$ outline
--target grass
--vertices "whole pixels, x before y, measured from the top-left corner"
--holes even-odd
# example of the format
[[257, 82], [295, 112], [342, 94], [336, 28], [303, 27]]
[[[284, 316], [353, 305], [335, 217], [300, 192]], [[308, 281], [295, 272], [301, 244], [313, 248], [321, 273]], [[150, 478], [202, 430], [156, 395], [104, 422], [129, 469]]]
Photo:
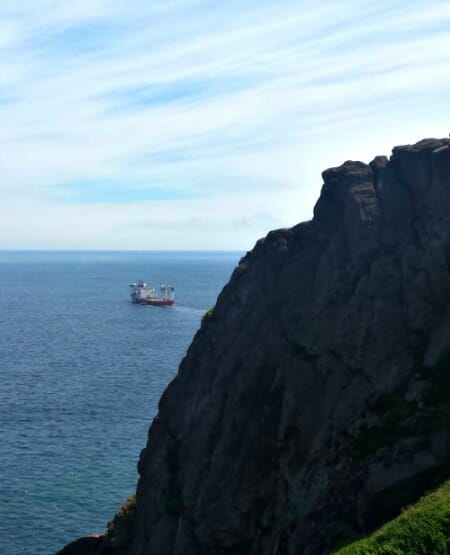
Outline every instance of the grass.
[[247, 270], [249, 266], [248, 261], [248, 260], [244, 258], [242, 259], [241, 259], [238, 265], [238, 268], [241, 272]]
[[214, 313], [215, 305], [211, 307], [203, 314], [202, 318], [202, 322], [206, 320], [211, 318], [212, 317]]
[[353, 543], [337, 551], [334, 555], [448, 555], [450, 551], [450, 479], [437, 490], [423, 497], [414, 505], [404, 510], [402, 514], [376, 531], [369, 537]]
[[128, 515], [131, 513], [135, 514], [136, 506], [136, 495], [134, 492], [123, 504], [120, 508], [117, 513], [117, 516], [123, 516]]
[[117, 533], [117, 528], [119, 527], [127, 529], [130, 527], [136, 513], [136, 496], [134, 492], [123, 504], [118, 510], [115, 515], [113, 519], [108, 523], [108, 534], [113, 535]]

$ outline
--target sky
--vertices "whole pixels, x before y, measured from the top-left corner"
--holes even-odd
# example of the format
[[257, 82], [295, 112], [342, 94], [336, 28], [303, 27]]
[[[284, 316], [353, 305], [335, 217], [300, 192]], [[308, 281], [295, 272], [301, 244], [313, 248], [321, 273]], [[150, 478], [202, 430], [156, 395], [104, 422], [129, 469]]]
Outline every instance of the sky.
[[287, 227], [310, 218], [322, 184], [321, 171], [349, 159], [369, 161], [379, 154], [389, 154], [394, 145], [411, 143], [423, 138], [448, 136], [450, 108], [450, 2], [437, 0], [322, 1], [315, 3], [304, 0], [164, 0], [18, 0], [0, 4], [0, 249], [248, 250], [272, 228]]

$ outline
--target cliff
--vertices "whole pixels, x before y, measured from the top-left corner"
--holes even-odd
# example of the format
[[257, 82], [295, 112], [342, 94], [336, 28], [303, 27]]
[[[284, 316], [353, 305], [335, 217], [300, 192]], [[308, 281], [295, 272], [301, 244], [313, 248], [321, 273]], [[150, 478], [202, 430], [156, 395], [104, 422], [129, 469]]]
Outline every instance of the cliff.
[[377, 157], [369, 165], [350, 161], [323, 173], [324, 184], [311, 221], [271, 233], [243, 258], [198, 331], [174, 379], [162, 397], [138, 466], [140, 477], [133, 509], [115, 519], [106, 537], [94, 544], [91, 552], [142, 555], [320, 555], [376, 528], [449, 474], [450, 463], [450, 140], [426, 139], [414, 145], [395, 147], [391, 158]]

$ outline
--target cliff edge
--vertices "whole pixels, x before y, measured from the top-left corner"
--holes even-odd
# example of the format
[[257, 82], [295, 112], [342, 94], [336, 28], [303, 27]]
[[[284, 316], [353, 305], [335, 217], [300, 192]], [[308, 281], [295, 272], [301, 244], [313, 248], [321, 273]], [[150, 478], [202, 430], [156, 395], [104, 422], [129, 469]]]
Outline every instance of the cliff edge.
[[450, 139], [426, 139], [416, 144], [396, 147], [390, 158], [376, 157], [369, 165], [351, 161], [323, 172], [324, 184], [311, 221], [267, 234], [240, 262], [213, 309], [206, 314], [175, 378], [163, 395], [138, 466], [140, 477], [132, 511], [117, 517], [95, 552], [139, 555], [320, 555], [372, 530], [397, 515], [401, 509], [448, 476], [450, 463]]

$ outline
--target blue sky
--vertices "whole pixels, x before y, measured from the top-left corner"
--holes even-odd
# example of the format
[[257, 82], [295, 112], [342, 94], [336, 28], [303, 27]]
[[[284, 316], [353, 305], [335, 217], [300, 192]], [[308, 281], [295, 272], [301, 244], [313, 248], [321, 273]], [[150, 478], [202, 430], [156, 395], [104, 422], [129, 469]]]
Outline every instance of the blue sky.
[[336, 1], [228, 0], [222, 3], [205, 0], [128, 1], [100, 0], [20, 0], [0, 6], [0, 248], [248, 249], [271, 228], [289, 226], [311, 217], [313, 205], [321, 189], [321, 170], [351, 158], [368, 161], [377, 154], [388, 154], [395, 144], [410, 143], [426, 136], [447, 136], [449, 131], [450, 55], [450, 3], [446, 1]]

